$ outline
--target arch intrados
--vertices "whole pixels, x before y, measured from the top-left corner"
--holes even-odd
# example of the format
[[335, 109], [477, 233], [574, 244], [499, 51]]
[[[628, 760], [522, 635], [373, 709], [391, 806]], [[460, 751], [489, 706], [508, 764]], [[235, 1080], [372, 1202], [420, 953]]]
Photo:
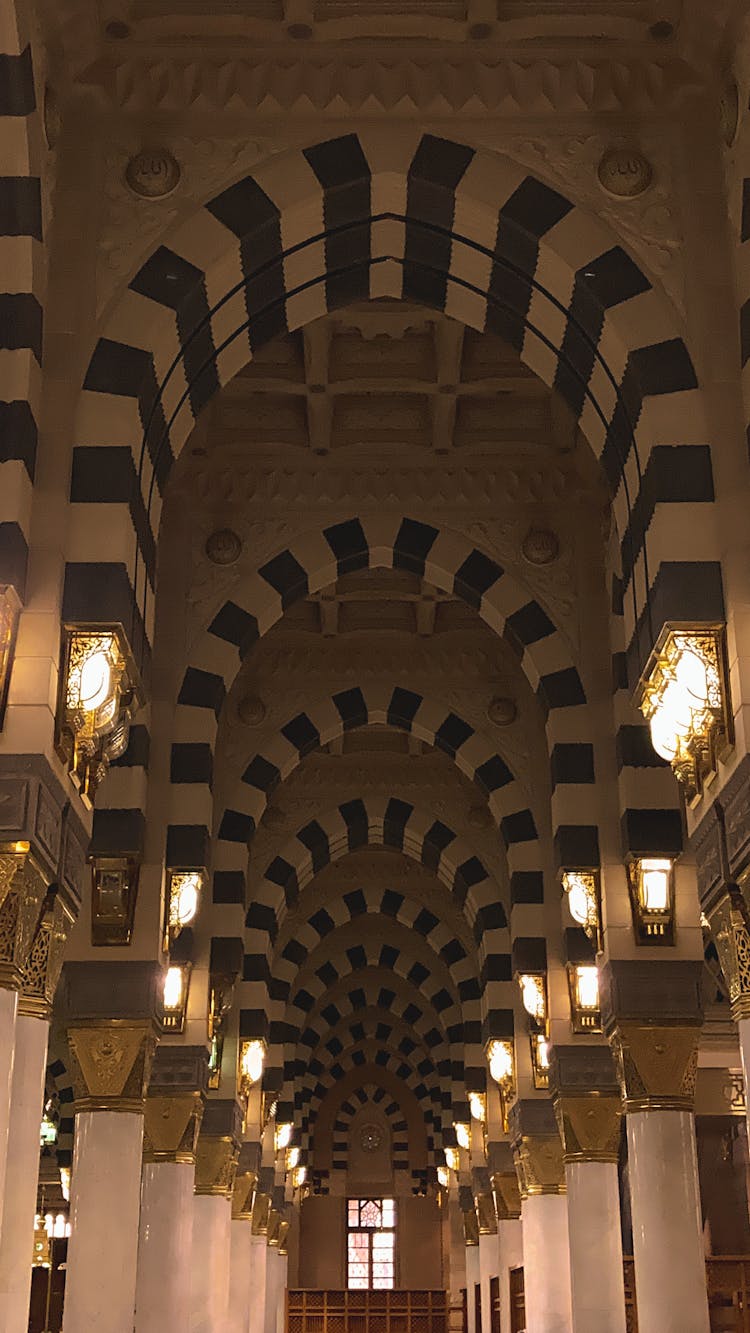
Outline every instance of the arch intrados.
[[[334, 1025], [321, 1034], [318, 1045], [313, 1048], [298, 1042], [298, 1047], [303, 1053], [301, 1059], [303, 1064], [309, 1064], [316, 1059], [322, 1061], [319, 1052], [324, 1050], [326, 1061], [335, 1057], [328, 1047], [329, 1043], [341, 1042], [342, 1050], [349, 1049], [362, 1040], [385, 1040], [399, 1052], [399, 1042], [405, 1039], [413, 1043], [412, 1059], [435, 1061], [413, 1025], [409, 1025], [400, 1014], [389, 1011], [385, 1016], [383, 1010], [371, 1004], [355, 1014], [345, 1015]], [[379, 1037], [377, 1029], [384, 1024], [390, 1029], [387, 1037]], [[364, 1037], [358, 1034], [361, 1027]]]
[[[352, 993], [363, 992], [372, 1007], [378, 1008], [376, 995], [383, 989], [391, 990], [408, 1005], [414, 1005], [421, 1012], [424, 1023], [435, 1029], [440, 1036], [442, 1046], [450, 1049], [457, 1045], [450, 1037], [446, 1028], [444, 1011], [434, 1009], [430, 997], [426, 996], [416, 984], [399, 975], [368, 963], [365, 968], [353, 968], [338, 977], [330, 987], [324, 987], [319, 995], [314, 996], [314, 1004], [307, 1012], [294, 1007], [292, 995], [284, 1004], [285, 1023], [290, 1028], [294, 1026], [295, 1017], [298, 1013], [302, 1020], [297, 1022], [299, 1036], [319, 1018], [325, 1023], [322, 1011], [330, 1004], [338, 1008], [338, 1001], [342, 1000], [352, 1004], [352, 1013], [357, 1011], [350, 998]], [[283, 1041], [272, 1045], [297, 1045], [298, 1037], [293, 1042]], [[459, 1004], [455, 1000], [450, 1008], [457, 1008]], [[388, 1010], [383, 1008], [382, 1013], [388, 1014]], [[350, 1016], [345, 1011], [341, 1017]]]
[[[333, 1124], [341, 1105], [357, 1088], [372, 1084], [383, 1087], [400, 1106], [409, 1126], [409, 1142], [420, 1149], [421, 1155], [427, 1159], [427, 1136], [421, 1106], [414, 1094], [389, 1071], [373, 1065], [363, 1065], [349, 1070], [328, 1092], [319, 1109], [316, 1123], [318, 1132], [332, 1135]], [[315, 1152], [315, 1140], [313, 1136], [312, 1147]]]

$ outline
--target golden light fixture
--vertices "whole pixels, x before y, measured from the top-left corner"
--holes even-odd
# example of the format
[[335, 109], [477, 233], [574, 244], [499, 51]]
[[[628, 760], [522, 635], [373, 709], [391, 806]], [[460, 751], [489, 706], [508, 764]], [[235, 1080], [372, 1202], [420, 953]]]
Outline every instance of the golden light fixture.
[[0, 730], [3, 726], [13, 663], [21, 604], [15, 589], [11, 584], [0, 585]]
[[137, 857], [94, 855], [89, 858], [92, 872], [91, 937], [93, 946], [125, 946], [131, 943], [138, 889], [140, 864]]
[[438, 1165], [436, 1169], [437, 1178], [439, 1186], [444, 1189], [449, 1188], [450, 1182], [450, 1176], [449, 1167], [446, 1165]]
[[637, 943], [644, 945], [674, 945], [674, 865], [671, 859], [654, 857], [633, 858], [628, 864], [628, 877], [633, 923]]
[[548, 1012], [547, 1008], [546, 977], [544, 973], [521, 973], [518, 978], [524, 1008], [532, 1021], [535, 1029], [546, 1030]]
[[205, 873], [202, 868], [169, 869], [168, 874], [168, 886], [166, 912], [165, 941], [165, 949], [169, 949], [169, 943], [175, 939], [185, 927], [192, 923], [197, 913], [204, 885]]
[[292, 1186], [295, 1190], [300, 1189], [305, 1185], [307, 1178], [307, 1167], [303, 1165], [300, 1165], [295, 1167], [292, 1173]]
[[61, 1191], [66, 1202], [70, 1202], [71, 1176], [71, 1168], [61, 1166], [59, 1169]]
[[584, 964], [568, 963], [568, 976], [571, 1010], [571, 1019], [574, 1033], [587, 1033], [601, 1031], [601, 1020], [598, 969], [595, 964]]
[[51, 1267], [51, 1235], [47, 1228], [44, 1217], [37, 1213], [35, 1221], [32, 1256], [32, 1267], [48, 1269]]
[[598, 872], [591, 870], [564, 870], [562, 874], [562, 887], [567, 896], [568, 907], [572, 917], [584, 930], [599, 951], [601, 937], [601, 920], [599, 879]]
[[693, 804], [700, 798], [705, 781], [716, 772], [717, 760], [733, 740], [723, 625], [668, 625], [662, 633], [641, 682], [640, 708], [649, 723], [652, 743], [656, 752], [670, 763], [685, 792], [688, 803]]
[[161, 1024], [163, 1032], [182, 1033], [185, 1024], [191, 967], [187, 964], [170, 964], [165, 972], [162, 1000], [162, 1017]]
[[293, 1172], [299, 1164], [300, 1156], [300, 1148], [295, 1145], [286, 1148], [285, 1167], [286, 1171]]
[[454, 1146], [448, 1146], [443, 1149], [447, 1169], [455, 1172], [459, 1172], [460, 1161], [458, 1148]]
[[469, 1122], [454, 1122], [453, 1126], [459, 1148], [469, 1150], [471, 1146], [471, 1130]]
[[534, 1087], [539, 1090], [543, 1090], [549, 1088], [549, 1071], [550, 1067], [549, 1044], [547, 1037], [543, 1034], [539, 1033], [531, 1035], [530, 1039], [532, 1068]]
[[504, 1132], [508, 1132], [508, 1113], [516, 1092], [514, 1043], [512, 1039], [491, 1039], [488, 1044], [486, 1050], [490, 1074], [499, 1089]]
[[111, 762], [123, 754], [128, 745], [130, 723], [142, 701], [141, 688], [121, 625], [84, 629], [68, 624], [64, 628], [56, 726], [56, 747], [85, 803], [92, 806], [97, 787], [104, 777]]
[[276, 1152], [284, 1151], [290, 1144], [293, 1131], [293, 1124], [283, 1122], [275, 1125], [274, 1136], [274, 1147]]
[[250, 1090], [262, 1077], [266, 1050], [265, 1041], [258, 1039], [242, 1039], [239, 1045], [239, 1061], [238, 1080], [241, 1091], [246, 1097]]
[[472, 1118], [478, 1122], [484, 1124], [487, 1116], [486, 1095], [483, 1093], [473, 1091], [468, 1094], [469, 1107]]

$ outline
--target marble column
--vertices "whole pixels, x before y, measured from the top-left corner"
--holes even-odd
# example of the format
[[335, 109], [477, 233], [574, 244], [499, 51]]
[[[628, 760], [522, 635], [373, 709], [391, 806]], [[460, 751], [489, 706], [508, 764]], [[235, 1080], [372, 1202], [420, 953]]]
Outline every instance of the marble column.
[[251, 1250], [253, 1201], [257, 1179], [257, 1171], [250, 1168], [250, 1162], [255, 1167], [258, 1162], [258, 1145], [248, 1143], [242, 1145], [233, 1191], [231, 1217], [230, 1270], [227, 1333], [248, 1333], [252, 1293]]
[[700, 994], [703, 961], [685, 960], [658, 963], [611, 959], [601, 971], [602, 1018], [613, 1049], [626, 1117], [639, 1333], [710, 1333], [693, 1111], [693, 1103], [702, 1017]]
[[229, 1306], [232, 1200], [242, 1127], [242, 1113], [235, 1099], [209, 1099], [206, 1104], [196, 1155], [190, 1294], [190, 1333], [226, 1333]]
[[15, 1054], [13, 1070], [6, 1176], [0, 1240], [0, 1333], [14, 1333], [28, 1325], [31, 1279], [30, 1257], [35, 1223], [39, 1166], [39, 1126], [43, 1109], [46, 1063], [51, 1009], [60, 972], [65, 941], [71, 921], [71, 914], [61, 895], [48, 891], [22, 975], [15, 1032]]
[[572, 1313], [567, 1203], [562, 1146], [551, 1102], [546, 1098], [518, 1100], [511, 1109], [510, 1127], [521, 1198], [521, 1213], [523, 1236], [526, 1333], [572, 1333]]
[[567, 1194], [573, 1324], [576, 1333], [626, 1333], [626, 1322], [618, 1170], [621, 1112], [620, 1091], [609, 1046], [582, 1045], [553, 1047], [549, 1082], [563, 1145]]
[[512, 1269], [523, 1266], [523, 1238], [521, 1218], [521, 1202], [518, 1178], [513, 1164], [510, 1143], [495, 1144], [492, 1181], [497, 1217], [498, 1269], [500, 1301], [500, 1327], [503, 1333], [510, 1328], [510, 1273]]
[[278, 1229], [280, 1218], [272, 1209], [269, 1219], [267, 1239], [266, 1276], [266, 1295], [263, 1333], [277, 1333], [280, 1305], [283, 1300], [282, 1275], [282, 1265], [278, 1247]]
[[480, 1256], [478, 1226], [475, 1214], [464, 1210], [466, 1288], [467, 1296], [467, 1325], [468, 1333], [480, 1333], [476, 1318], [476, 1299], [475, 1288], [480, 1282]]
[[251, 1224], [250, 1279], [251, 1290], [248, 1327], [246, 1333], [264, 1333], [266, 1300], [268, 1247], [267, 1242], [267, 1230], [270, 1213], [270, 1195], [256, 1191], [254, 1198]]
[[136, 1301], [135, 1333], [161, 1333], [164, 1328], [189, 1328], [192, 1257], [192, 1232], [196, 1145], [202, 1117], [207, 1080], [207, 1054], [205, 1046], [161, 1045], [156, 1052], [145, 1108]]
[[135, 1305], [144, 1106], [156, 1042], [161, 966], [150, 962], [118, 963], [118, 986], [112, 987], [112, 965], [97, 963], [66, 963], [61, 985], [75, 1101], [75, 1135], [70, 1204], [71, 1237], [68, 1246], [63, 1332], [76, 1333], [95, 1328], [98, 1333], [132, 1333]]

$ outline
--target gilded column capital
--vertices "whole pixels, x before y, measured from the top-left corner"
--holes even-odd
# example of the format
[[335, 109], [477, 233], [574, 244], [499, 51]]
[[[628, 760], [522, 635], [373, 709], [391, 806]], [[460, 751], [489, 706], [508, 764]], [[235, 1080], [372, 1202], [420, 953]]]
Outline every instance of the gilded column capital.
[[464, 1242], [466, 1246], [477, 1246], [479, 1243], [479, 1236], [480, 1232], [479, 1223], [475, 1207], [468, 1209], [462, 1209], [462, 1217], [464, 1236]]
[[618, 1161], [622, 1107], [620, 1091], [612, 1053], [608, 1046], [572, 1045], [553, 1047], [550, 1061], [550, 1082], [554, 1108], [566, 1163], [584, 1161], [612, 1163]]
[[514, 1169], [509, 1171], [495, 1172], [492, 1176], [492, 1182], [495, 1200], [496, 1210], [498, 1220], [518, 1220], [521, 1215], [521, 1197], [517, 1173]]
[[563, 1150], [552, 1104], [546, 1099], [522, 1099], [511, 1107], [510, 1125], [513, 1154], [521, 1199], [545, 1194], [560, 1195], [566, 1192]]
[[150, 1021], [131, 1022], [122, 1018], [66, 1027], [76, 1112], [102, 1110], [143, 1114], [147, 1087], [156, 1045], [156, 1030]]
[[195, 1194], [232, 1198], [239, 1154], [242, 1129], [242, 1117], [240, 1107], [234, 1099], [212, 1098], [206, 1102], [201, 1130], [198, 1140], [196, 1155]]
[[7, 989], [22, 990], [24, 976], [47, 893], [48, 885], [40, 868], [29, 852], [28, 845], [15, 844], [21, 850], [3, 852], [4, 868], [0, 868], [0, 986]]
[[267, 1246], [276, 1248], [279, 1246], [281, 1222], [282, 1222], [281, 1214], [275, 1209], [271, 1208], [269, 1214], [267, 1228]]
[[252, 1235], [258, 1235], [267, 1234], [271, 1208], [271, 1199], [269, 1194], [256, 1191], [253, 1202], [251, 1224]]
[[256, 1173], [251, 1171], [243, 1172], [238, 1171], [235, 1177], [232, 1199], [232, 1220], [252, 1221], [253, 1213], [253, 1203], [257, 1178]]
[[150, 1090], [145, 1102], [144, 1121], [143, 1162], [165, 1162], [194, 1164], [196, 1160], [196, 1151], [203, 1111], [203, 1095], [197, 1091], [178, 1094], [154, 1094]]
[[600, 971], [600, 986], [604, 1030], [610, 1041], [625, 1113], [652, 1110], [691, 1110], [694, 1102], [699, 1041], [703, 1017], [701, 997], [702, 960], [680, 960], [660, 963], [610, 959]]
[[59, 894], [50, 890], [46, 896], [22, 974], [19, 1002], [19, 1012], [38, 1017], [46, 1021], [50, 1020], [54, 997], [62, 969], [66, 939], [73, 919], [67, 904]]
[[497, 1234], [497, 1218], [495, 1210], [494, 1198], [491, 1192], [476, 1195], [475, 1202], [478, 1225], [479, 1235]]
[[721, 968], [728, 987], [732, 1016], [735, 1022], [750, 1018], [750, 930], [748, 926], [748, 909], [740, 892], [733, 886], [727, 885], [725, 891], [706, 911], [712, 938], [716, 948]]
[[278, 1249], [280, 1255], [288, 1255], [288, 1235], [290, 1227], [290, 1221], [283, 1217], [280, 1221], [278, 1231]]

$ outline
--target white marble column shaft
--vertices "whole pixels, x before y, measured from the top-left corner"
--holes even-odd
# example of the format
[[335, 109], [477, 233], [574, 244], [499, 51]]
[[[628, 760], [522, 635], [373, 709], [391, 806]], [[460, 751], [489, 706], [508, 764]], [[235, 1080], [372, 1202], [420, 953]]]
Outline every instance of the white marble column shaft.
[[468, 1333], [479, 1333], [476, 1324], [475, 1286], [480, 1280], [480, 1261], [478, 1245], [465, 1245], [465, 1262], [467, 1305], [467, 1327]]
[[18, 997], [17, 991], [0, 986], [0, 1217], [3, 1206], [10, 1120]]
[[251, 1224], [248, 1218], [234, 1218], [231, 1223], [229, 1298], [228, 1307], [227, 1333], [248, 1333], [250, 1316], [252, 1275], [251, 1264]]
[[31, 1281], [31, 1258], [36, 1210], [39, 1167], [39, 1128], [44, 1106], [44, 1091], [49, 1025], [45, 1018], [19, 1013], [16, 1018], [15, 1041], [6, 1173], [0, 1240], [0, 1333], [17, 1333], [28, 1325]]
[[498, 1219], [498, 1244], [499, 1260], [498, 1265], [500, 1296], [500, 1323], [501, 1333], [510, 1329], [510, 1270], [523, 1266], [523, 1233], [521, 1219]]
[[250, 1297], [247, 1333], [264, 1333], [265, 1323], [267, 1261], [268, 1250], [266, 1233], [251, 1235], [249, 1259], [250, 1279]]
[[565, 1195], [547, 1194], [531, 1196], [522, 1201], [522, 1213], [526, 1326], [526, 1333], [572, 1333], [572, 1317], [567, 1202]]
[[576, 1333], [626, 1333], [626, 1325], [618, 1170], [617, 1164], [608, 1162], [579, 1161], [566, 1163], [573, 1327]]
[[264, 1326], [264, 1333], [277, 1333], [280, 1304], [283, 1300], [281, 1258], [277, 1247], [271, 1246], [267, 1248], [266, 1267], [266, 1292]]
[[702, 1232], [694, 1122], [692, 1112], [677, 1110], [629, 1112], [627, 1121], [636, 1293], [639, 1333], [710, 1333]]
[[143, 1129], [143, 1114], [108, 1111], [84, 1111], [76, 1115], [70, 1210], [71, 1232], [68, 1248], [63, 1333], [81, 1333], [92, 1329], [99, 1333], [132, 1333], [135, 1302]]
[[136, 1295], [135, 1333], [162, 1333], [166, 1328], [187, 1329], [189, 1325], [192, 1258], [193, 1206], [195, 1169], [194, 1164], [171, 1162], [144, 1162], [142, 1171], [141, 1204]]
[[481, 1289], [481, 1311], [482, 1333], [490, 1333], [491, 1327], [491, 1309], [490, 1282], [492, 1277], [498, 1276], [499, 1260], [497, 1234], [480, 1234], [478, 1247], [479, 1257], [479, 1278]]
[[191, 1333], [225, 1333], [228, 1309], [230, 1269], [231, 1221], [231, 1200], [224, 1196], [196, 1194], [193, 1199], [193, 1229], [190, 1296], [191, 1308], [189, 1328]]

